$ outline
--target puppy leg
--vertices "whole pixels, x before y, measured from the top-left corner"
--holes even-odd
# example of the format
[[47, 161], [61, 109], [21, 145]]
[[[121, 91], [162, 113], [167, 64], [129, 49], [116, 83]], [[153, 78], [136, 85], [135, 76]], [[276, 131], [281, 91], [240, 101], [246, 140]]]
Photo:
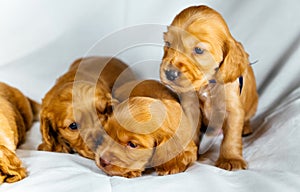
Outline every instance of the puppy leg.
[[242, 135], [244, 137], [251, 135], [253, 131], [250, 124], [250, 121], [249, 120], [245, 122], [244, 125]]
[[244, 115], [243, 111], [236, 108], [236, 110], [234, 111], [229, 112], [227, 119], [223, 128], [223, 131], [224, 137], [221, 145], [219, 158], [216, 163], [216, 167], [217, 166], [226, 170], [232, 170], [247, 169], [247, 164], [245, 160], [243, 159], [242, 154], [242, 135], [244, 119]]
[[155, 167], [156, 172], [160, 175], [162, 176], [163, 175], [174, 174], [182, 172], [186, 170], [190, 164], [197, 160], [197, 153], [198, 149], [194, 143], [195, 142], [190, 142], [185, 151], [182, 152], [174, 158], [167, 162], [161, 165]]
[[26, 170], [22, 167], [20, 159], [16, 156], [16, 154], [5, 147], [6, 146], [0, 145], [0, 183], [6, 182], [10, 183], [18, 181], [26, 177]]

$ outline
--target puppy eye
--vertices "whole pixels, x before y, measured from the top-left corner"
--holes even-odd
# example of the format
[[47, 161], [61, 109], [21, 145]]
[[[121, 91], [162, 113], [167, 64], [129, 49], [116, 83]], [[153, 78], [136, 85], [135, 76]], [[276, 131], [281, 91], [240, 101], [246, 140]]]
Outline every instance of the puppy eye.
[[132, 143], [134, 142], [129, 141], [127, 144], [127, 146], [129, 146], [131, 148], [136, 148], [137, 146], [137, 144]]
[[77, 130], [79, 128], [79, 124], [78, 124], [75, 122], [74, 122], [70, 124], [69, 127], [71, 130]]
[[194, 53], [199, 54], [203, 54], [204, 52], [204, 50], [203, 49], [199, 47], [195, 47], [194, 49]]
[[169, 48], [171, 45], [171, 43], [167, 41], [165, 42], [165, 46]]

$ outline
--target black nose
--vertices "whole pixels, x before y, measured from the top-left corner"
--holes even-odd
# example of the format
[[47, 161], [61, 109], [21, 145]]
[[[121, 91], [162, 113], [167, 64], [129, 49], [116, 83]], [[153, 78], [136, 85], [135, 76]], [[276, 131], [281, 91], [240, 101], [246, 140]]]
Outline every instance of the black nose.
[[102, 167], [106, 167], [106, 166], [110, 165], [110, 162], [104, 159], [100, 158], [100, 164]]
[[165, 73], [166, 77], [168, 80], [173, 81], [178, 78], [178, 77], [180, 73], [179, 71], [175, 70], [166, 70]]

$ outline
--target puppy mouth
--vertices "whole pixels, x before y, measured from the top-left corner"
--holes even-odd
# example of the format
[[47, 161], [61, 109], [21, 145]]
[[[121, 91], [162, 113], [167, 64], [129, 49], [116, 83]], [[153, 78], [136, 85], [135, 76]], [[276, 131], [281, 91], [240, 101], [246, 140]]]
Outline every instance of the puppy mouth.
[[[196, 91], [200, 91], [198, 90], [202, 87], [204, 87], [210, 83], [211, 83], [205, 76], [205, 74], [203, 78], [198, 78], [190, 79], [186, 76], [190, 75], [179, 70], [172, 66], [166, 66], [168, 67], [162, 69], [161, 74], [161, 80], [165, 85], [169, 86], [177, 92], [183, 93], [181, 92]], [[191, 75], [189, 76], [193, 76], [195, 75]]]
[[112, 164], [110, 161], [100, 157], [96, 162], [96, 165], [103, 171], [107, 174], [111, 176], [116, 175], [118, 174], [116, 173], [112, 170], [117, 169], [118, 169], [118, 167]]
[[132, 178], [141, 176], [142, 172], [142, 170], [131, 170], [126, 168], [120, 167], [116, 165], [112, 164], [113, 163], [108, 160], [106, 160], [100, 157], [98, 161], [97, 159], [96, 165], [103, 171], [108, 175], [111, 176], [120, 176], [128, 178]]
[[[162, 71], [161, 79], [164, 84], [168, 86], [169, 86], [176, 91], [181, 92], [185, 92], [191, 90], [193, 90], [192, 85], [192, 83], [186, 78], [184, 78], [184, 76], [182, 72], [176, 69], [168, 68]], [[186, 86], [187, 85], [189, 86]]]

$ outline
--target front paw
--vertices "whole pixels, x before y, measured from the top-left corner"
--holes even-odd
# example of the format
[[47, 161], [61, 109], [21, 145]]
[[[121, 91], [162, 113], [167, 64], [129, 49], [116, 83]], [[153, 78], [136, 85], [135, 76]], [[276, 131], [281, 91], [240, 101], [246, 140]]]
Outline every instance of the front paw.
[[128, 178], [133, 178], [142, 176], [142, 171], [132, 171], [128, 172], [120, 176], [122, 176]]
[[155, 169], [158, 175], [161, 176], [167, 175], [181, 173], [179, 172], [184, 172], [186, 169], [186, 167], [180, 167], [182, 168], [176, 167], [168, 169], [164, 167], [165, 168], [157, 168]]
[[4, 146], [2, 145], [0, 145], [0, 183], [6, 182], [11, 183], [18, 181], [26, 177], [26, 170], [22, 167], [21, 162], [17, 156], [16, 155], [16, 154], [11, 151]]
[[216, 166], [223, 169], [231, 171], [234, 170], [238, 170], [247, 169], [247, 163], [244, 159], [240, 158], [219, 158], [216, 163]]

